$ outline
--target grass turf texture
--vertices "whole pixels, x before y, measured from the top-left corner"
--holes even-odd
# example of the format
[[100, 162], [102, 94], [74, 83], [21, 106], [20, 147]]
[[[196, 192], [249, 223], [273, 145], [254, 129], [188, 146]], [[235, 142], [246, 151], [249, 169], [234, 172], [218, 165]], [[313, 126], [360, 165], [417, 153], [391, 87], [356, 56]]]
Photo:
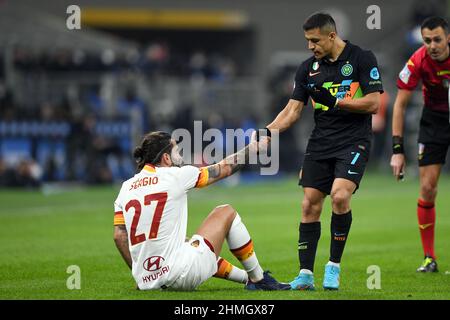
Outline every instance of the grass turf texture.
[[[450, 196], [450, 179], [446, 176], [441, 177], [437, 207], [436, 249], [440, 271], [436, 274], [417, 274], [415, 270], [423, 260], [416, 215], [418, 180], [395, 183], [391, 177], [367, 175], [352, 202], [353, 222], [342, 263], [340, 292], [326, 292], [321, 288], [324, 266], [328, 258], [330, 237], [329, 226], [331, 212], [329, 197], [325, 203], [322, 219], [322, 233], [315, 265], [316, 292], [251, 292], [244, 290], [242, 285], [218, 279], [210, 279], [194, 292], [141, 292], [136, 290], [131, 275], [116, 249], [112, 239], [113, 202], [119, 187], [91, 188], [45, 195], [39, 192], [0, 190], [0, 231], [0, 299], [7, 299], [246, 299], [450, 299]], [[217, 204], [230, 203], [238, 210], [254, 239], [256, 252], [264, 269], [270, 269], [278, 280], [288, 282], [298, 273], [297, 247], [301, 192], [294, 179], [269, 183], [228, 187], [220, 185], [190, 192], [188, 234], [192, 234], [203, 219]], [[67, 290], [67, 268], [70, 264], [81, 267], [81, 290]], [[381, 268], [381, 290], [367, 289], [367, 268], [372, 264]], [[223, 245], [222, 256], [239, 266], [238, 262]]]

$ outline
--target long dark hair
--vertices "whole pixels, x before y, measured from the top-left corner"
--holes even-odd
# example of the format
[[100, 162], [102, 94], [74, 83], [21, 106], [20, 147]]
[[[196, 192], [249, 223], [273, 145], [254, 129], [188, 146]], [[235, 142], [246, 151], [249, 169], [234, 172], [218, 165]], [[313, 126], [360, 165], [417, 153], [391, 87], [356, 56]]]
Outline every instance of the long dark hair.
[[155, 165], [160, 163], [163, 153], [170, 153], [173, 147], [171, 136], [169, 133], [161, 131], [155, 131], [149, 133], [144, 136], [142, 140], [140, 145], [136, 147], [133, 153], [133, 157], [135, 158], [139, 171], [147, 164], [151, 164]]

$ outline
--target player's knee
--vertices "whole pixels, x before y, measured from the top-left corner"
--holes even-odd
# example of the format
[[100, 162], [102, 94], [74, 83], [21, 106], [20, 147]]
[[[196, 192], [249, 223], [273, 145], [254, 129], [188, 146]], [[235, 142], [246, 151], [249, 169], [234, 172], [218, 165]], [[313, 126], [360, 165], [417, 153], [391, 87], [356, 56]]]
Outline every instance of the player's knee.
[[305, 197], [302, 202], [302, 212], [304, 216], [311, 216], [315, 215], [320, 214], [320, 203], [315, 203], [309, 199]]
[[305, 214], [309, 213], [311, 211], [311, 207], [312, 205], [310, 200], [306, 198], [304, 198], [302, 202], [302, 212]]
[[217, 214], [226, 219], [231, 221], [235, 218], [236, 214], [236, 211], [231, 205], [227, 204], [223, 204], [225, 205], [221, 205], [217, 206], [213, 212], [213, 214]]
[[215, 210], [222, 211], [230, 212], [234, 212], [236, 210], [229, 204], [222, 204], [224, 205], [220, 205], [216, 206]]
[[434, 202], [435, 199], [437, 194], [437, 186], [431, 183], [425, 183], [421, 185], [421, 197], [426, 201], [430, 202]]
[[351, 195], [351, 193], [346, 190], [342, 189], [332, 190], [330, 197], [331, 196], [333, 206], [341, 208], [344, 207], [348, 207], [350, 201]]

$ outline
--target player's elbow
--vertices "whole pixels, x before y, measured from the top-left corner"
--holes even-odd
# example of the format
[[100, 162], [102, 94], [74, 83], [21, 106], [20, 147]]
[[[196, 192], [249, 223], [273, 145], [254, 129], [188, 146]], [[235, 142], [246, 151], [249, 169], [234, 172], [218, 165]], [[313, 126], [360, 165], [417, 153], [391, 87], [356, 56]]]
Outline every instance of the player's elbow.
[[378, 113], [381, 104], [379, 99], [374, 99], [374, 102], [373, 100], [370, 106], [369, 111], [371, 114], [375, 114]]
[[113, 238], [114, 242], [116, 245], [117, 247], [120, 242], [121, 236], [119, 235], [115, 232]]
[[116, 244], [121, 243], [123, 240], [125, 236], [126, 239], [126, 232], [124, 235], [124, 231], [123, 231], [118, 227], [116, 225], [114, 232], [113, 239]]

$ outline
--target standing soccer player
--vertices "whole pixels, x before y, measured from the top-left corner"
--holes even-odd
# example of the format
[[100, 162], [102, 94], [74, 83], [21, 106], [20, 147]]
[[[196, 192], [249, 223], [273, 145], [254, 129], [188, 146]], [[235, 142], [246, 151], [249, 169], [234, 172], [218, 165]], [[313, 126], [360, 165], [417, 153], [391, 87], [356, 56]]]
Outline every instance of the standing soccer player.
[[[206, 280], [213, 276], [246, 283], [245, 288], [249, 290], [281, 290], [290, 289], [289, 285], [278, 283], [269, 273], [262, 270], [255, 253], [253, 243], [249, 233], [235, 209], [229, 205], [218, 206], [212, 211], [189, 241], [185, 242], [188, 215], [187, 206], [187, 193], [190, 189], [204, 187], [233, 174], [248, 162], [250, 147], [256, 147], [255, 143], [226, 158], [217, 164], [201, 168], [188, 165], [182, 167], [182, 159], [178, 151], [178, 146], [168, 133], [160, 132], [152, 132], [145, 136], [140, 146], [136, 148], [134, 155], [138, 162], [139, 171], [135, 176], [124, 182], [115, 203], [114, 231], [114, 239], [117, 247], [130, 269], [139, 289], [144, 290], [170, 289], [175, 290], [193, 290]], [[234, 267], [219, 256], [223, 243], [226, 240], [234, 256], [240, 261], [245, 270]]]
[[393, 154], [391, 160], [391, 166], [393, 170], [393, 174], [398, 180], [402, 177], [405, 166], [405, 161], [403, 139], [403, 132], [405, 111], [413, 92], [420, 80], [422, 79], [423, 87], [424, 106], [420, 126], [418, 141], [418, 158], [420, 178], [420, 190], [417, 211], [419, 227], [425, 259], [422, 264], [416, 271], [421, 272], [438, 272], [434, 248], [435, 204], [440, 173], [445, 160], [450, 141], [449, 108], [450, 53], [449, 46], [450, 39], [448, 23], [441, 17], [431, 17], [422, 22], [421, 31], [424, 45], [413, 54], [399, 75], [397, 82], [398, 90], [393, 113]]
[[313, 56], [301, 64], [296, 74], [294, 91], [291, 98], [285, 107], [266, 129], [266, 135], [270, 135], [270, 130], [284, 131], [299, 119], [302, 110], [311, 96], [314, 109], [315, 127], [309, 140], [300, 177], [299, 184], [303, 186], [304, 194], [299, 232], [298, 252], [300, 263], [300, 274], [290, 283], [293, 290], [315, 290], [313, 273], [317, 246], [321, 233], [320, 217], [325, 197], [330, 194], [332, 205], [330, 256], [325, 269], [323, 288], [336, 291], [339, 287], [340, 264], [352, 220], [352, 212], [350, 206], [352, 195], [357, 189], [362, 178], [369, 155], [371, 140], [371, 115], [377, 112], [380, 104], [380, 95], [383, 91], [376, 59], [373, 53], [343, 40], [337, 35], [335, 22], [329, 14], [317, 13], [309, 17], [303, 25], [304, 34]]

